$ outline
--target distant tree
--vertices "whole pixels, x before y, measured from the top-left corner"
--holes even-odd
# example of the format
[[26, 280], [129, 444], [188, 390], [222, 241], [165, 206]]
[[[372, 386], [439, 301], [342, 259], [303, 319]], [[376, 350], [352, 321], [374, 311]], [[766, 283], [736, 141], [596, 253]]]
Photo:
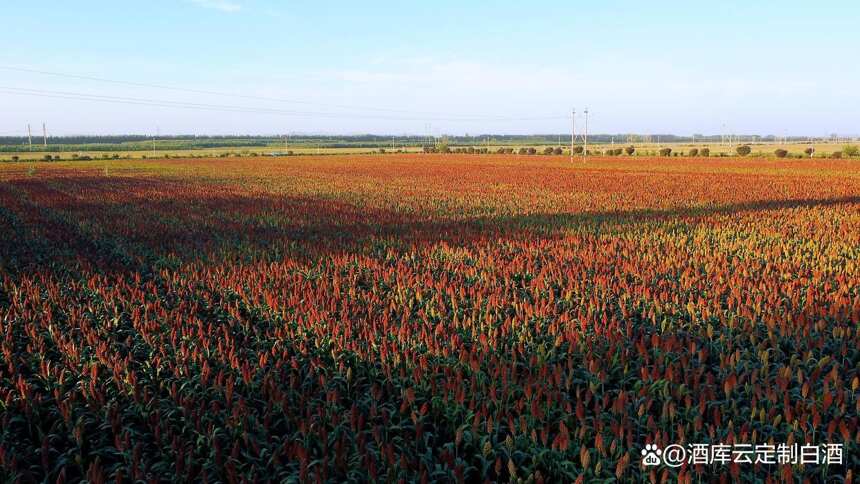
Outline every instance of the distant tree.
[[629, 146], [624, 149], [626, 153], [628, 156], [632, 156], [635, 152], [635, 147], [633, 146]]
[[845, 145], [842, 150], [842, 153], [847, 157], [855, 157], [859, 155], [860, 155], [860, 147], [859, 147], [855, 145]]
[[583, 152], [583, 147], [581, 146], [575, 146], [573, 150], [574, 154], [582, 154]]
[[709, 148], [701, 148], [703, 149], [699, 150], [699, 156], [705, 157], [709, 157], [710, 156], [710, 152]]
[[52, 156], [50, 155], [44, 155], [43, 158], [44, 161], [50, 161], [52, 160]]
[[436, 152], [443, 153], [450, 153], [450, 149], [449, 140], [447, 136], [443, 136], [438, 139], [435, 145], [436, 149]]
[[670, 148], [663, 148], [659, 150], [659, 152], [660, 156], [667, 157], [671, 155], [672, 151], [672, 149]]
[[379, 148], [378, 152], [381, 154], [385, 154], [386, 152], [385, 148]]
[[606, 156], [613, 156], [614, 154], [614, 150], [612, 149], [608, 149], [603, 151], [603, 155]]
[[523, 155], [527, 154], [528, 152], [528, 151], [525, 147], [518, 149], [518, 154]]
[[836, 151], [831, 154], [831, 158], [836, 159], [841, 159], [843, 154], [841, 151]]
[[786, 158], [788, 154], [788, 151], [784, 149], [777, 149], [773, 152], [777, 158]]
[[804, 149], [804, 153], [810, 157], [814, 156], [815, 150], [813, 147], [810, 147], [805, 150]]
[[695, 157], [698, 156], [699, 152], [700, 151], [696, 148], [692, 148], [689, 153], [690, 158], [691, 157]]
[[534, 147], [529, 147], [527, 151], [528, 154], [530, 155], [534, 155], [538, 152], [537, 151]]
[[489, 149], [486, 147], [482, 148], [481, 147], [480, 153], [485, 154], [489, 153]]
[[17, 155], [13, 155], [12, 157], [12, 161], [19, 161], [19, 156]]
[[553, 150], [553, 154], [555, 155], [559, 155], [563, 154], [563, 151], [561, 147], [557, 147]]
[[544, 155], [551, 155], [554, 153], [554, 149], [551, 147], [546, 147], [543, 152]]
[[496, 152], [497, 154], [501, 154], [505, 153], [505, 148], [501, 147], [499, 148], [498, 148]]
[[623, 148], [616, 148], [612, 151], [615, 156], [621, 156], [624, 150]]
[[750, 146], [746, 145], [741, 145], [736, 148], [736, 153], [740, 156], [746, 156], [750, 154], [752, 150]]

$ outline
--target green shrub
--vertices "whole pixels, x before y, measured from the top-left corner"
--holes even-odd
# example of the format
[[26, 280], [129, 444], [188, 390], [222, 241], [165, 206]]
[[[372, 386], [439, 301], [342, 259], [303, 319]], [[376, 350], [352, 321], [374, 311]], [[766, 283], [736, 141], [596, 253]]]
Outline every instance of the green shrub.
[[528, 151], [527, 149], [523, 147], [518, 150], [518, 154], [520, 155], [524, 155], [528, 153]]
[[563, 151], [561, 147], [557, 147], [553, 150], [553, 154], [555, 155], [559, 155], [563, 154]]
[[736, 148], [736, 153], [740, 156], [746, 156], [750, 154], [752, 150], [750, 146], [746, 145], [741, 145]]
[[695, 148], [692, 148], [689, 153], [690, 158], [691, 157], [695, 157], [698, 156], [699, 152], [699, 150]]
[[546, 147], [543, 152], [546, 155], [551, 155], [554, 153], [554, 149], [551, 147]]
[[788, 151], [784, 149], [776, 149], [774, 153], [777, 158], [786, 158], [788, 154]]
[[701, 148], [703, 149], [699, 150], [699, 156], [705, 157], [709, 157], [710, 156], [710, 152], [709, 148]]
[[670, 148], [663, 148], [659, 150], [659, 152], [660, 156], [667, 157], [671, 155], [672, 151], [672, 149]]
[[842, 150], [843, 155], [847, 157], [855, 157], [859, 155], [860, 155], [860, 147], [859, 147], [855, 145], [845, 145]]
[[836, 159], [841, 159], [843, 154], [841, 151], [836, 151], [831, 154], [831, 158]]

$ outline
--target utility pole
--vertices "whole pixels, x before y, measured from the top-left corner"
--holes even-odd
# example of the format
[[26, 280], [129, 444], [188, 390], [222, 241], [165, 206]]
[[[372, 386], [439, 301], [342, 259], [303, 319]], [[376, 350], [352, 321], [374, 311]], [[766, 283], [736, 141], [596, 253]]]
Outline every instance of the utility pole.
[[575, 145], [575, 116], [576, 112], [575, 109], [572, 109], [571, 122], [571, 130], [570, 153], [570, 161], [573, 162]]
[[46, 123], [43, 122], [43, 131], [44, 143], [44, 147], [47, 147], [47, 138]]
[[28, 133], [28, 137], [29, 151], [32, 151], [32, 140], [31, 127], [29, 123], [27, 126]]
[[588, 127], [588, 117], [589, 111], [587, 107], [584, 112], [585, 114], [585, 124], [584, 143], [583, 158], [585, 159], [587, 155], [587, 149]]

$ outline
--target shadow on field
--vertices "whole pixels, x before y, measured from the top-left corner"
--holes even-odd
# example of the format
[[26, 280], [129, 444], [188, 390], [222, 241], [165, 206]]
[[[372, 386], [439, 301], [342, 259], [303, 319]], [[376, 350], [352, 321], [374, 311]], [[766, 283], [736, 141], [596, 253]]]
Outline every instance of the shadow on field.
[[404, 249], [444, 242], [454, 245], [549, 237], [557, 230], [581, 224], [641, 224], [677, 219], [689, 220], [714, 215], [735, 215], [751, 212], [835, 206], [860, 203], [860, 196], [816, 199], [763, 200], [724, 205], [573, 213], [548, 213], [462, 218], [436, 218], [431, 214], [417, 214], [363, 207], [337, 200], [241, 192], [235, 187], [146, 178], [75, 177], [19, 179], [0, 187], [0, 224], [6, 233], [0, 242], [2, 267], [19, 269], [58, 262], [85, 264], [102, 271], [119, 270], [145, 273], [184, 262], [271, 260], [289, 256], [313, 258], [330, 254], [360, 251], [380, 242]]

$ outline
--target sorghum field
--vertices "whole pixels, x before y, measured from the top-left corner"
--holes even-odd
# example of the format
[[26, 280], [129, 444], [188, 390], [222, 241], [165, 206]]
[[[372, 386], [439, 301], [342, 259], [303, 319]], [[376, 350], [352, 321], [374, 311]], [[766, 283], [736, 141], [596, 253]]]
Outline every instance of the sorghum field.
[[[571, 163], [561, 156], [409, 155], [127, 161], [0, 165], [0, 473], [5, 481], [36, 482], [234, 482], [445, 481], [449, 482], [762, 481], [844, 482], [860, 465], [860, 163], [847, 160], [805, 160], [610, 158]], [[739, 464], [644, 467], [641, 452], [647, 443], [844, 443], [843, 466]]]

